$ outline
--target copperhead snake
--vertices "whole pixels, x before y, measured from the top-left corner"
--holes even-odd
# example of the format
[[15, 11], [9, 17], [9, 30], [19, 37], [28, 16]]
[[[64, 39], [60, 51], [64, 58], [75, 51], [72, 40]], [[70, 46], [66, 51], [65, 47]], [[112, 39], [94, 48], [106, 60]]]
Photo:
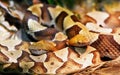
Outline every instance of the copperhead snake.
[[[20, 38], [16, 35], [11, 34], [10, 36], [15, 36], [17, 39], [9, 37], [6, 37], [6, 39], [0, 41], [0, 57], [1, 57], [0, 61], [2, 64], [3, 70], [12, 69], [18, 69], [20, 72], [38, 74], [67, 74], [79, 71], [89, 66], [91, 66], [101, 62], [106, 59], [111, 60], [117, 58], [120, 54], [120, 37], [119, 32], [115, 31], [114, 33], [112, 28], [107, 28], [101, 27], [99, 24], [101, 23], [103, 26], [103, 23], [96, 22], [94, 20], [95, 18], [87, 20], [86, 23], [83, 24], [72, 12], [67, 9], [63, 8], [59, 6], [52, 6], [40, 3], [29, 7], [26, 12], [24, 17], [23, 20], [21, 20], [15, 16], [14, 15], [3, 7], [3, 9], [5, 9], [5, 17], [6, 19], [6, 14], [12, 17], [13, 20], [17, 19], [18, 23], [17, 24], [22, 24], [21, 28], [23, 28], [27, 36], [33, 40], [27, 41], [26, 41]], [[83, 47], [87, 47], [85, 48], [85, 52], [81, 53]], [[15, 27], [19, 29], [19, 26], [17, 26], [15, 22]], [[87, 17], [91, 18], [91, 17], [88, 13]], [[6, 30], [4, 26], [1, 27]], [[12, 33], [8, 31], [7, 31], [5, 32]], [[8, 22], [10, 21], [8, 18]], [[93, 28], [90, 27], [92, 26]]]

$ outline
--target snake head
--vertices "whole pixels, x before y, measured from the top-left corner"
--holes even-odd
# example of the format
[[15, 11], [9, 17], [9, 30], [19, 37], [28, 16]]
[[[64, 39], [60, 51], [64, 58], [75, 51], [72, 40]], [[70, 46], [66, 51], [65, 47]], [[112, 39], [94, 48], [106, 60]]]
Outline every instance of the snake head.
[[89, 44], [89, 40], [86, 36], [79, 34], [75, 36], [69, 40], [69, 45], [75, 46], [79, 46], [79, 47], [88, 45]]
[[55, 43], [51, 41], [45, 40], [40, 40], [42, 41], [35, 42], [29, 46], [29, 48], [30, 52], [34, 55], [40, 55], [45, 53], [49, 51], [56, 51], [57, 49], [55, 47]]

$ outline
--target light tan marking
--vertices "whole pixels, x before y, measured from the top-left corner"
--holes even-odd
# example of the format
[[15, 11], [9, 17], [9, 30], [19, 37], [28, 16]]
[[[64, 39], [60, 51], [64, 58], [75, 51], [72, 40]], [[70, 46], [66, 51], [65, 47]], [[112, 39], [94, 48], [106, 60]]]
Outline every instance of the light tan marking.
[[41, 24], [36, 21], [37, 20], [30, 19], [28, 21], [28, 25], [30, 32], [35, 32], [47, 29], [47, 27], [40, 25]]
[[[12, 37], [12, 33], [7, 30], [6, 27], [1, 24], [0, 25], [0, 41], [6, 40], [6, 39], [10, 38], [11, 35]], [[4, 34], [3, 35], [3, 33], [4, 33]]]
[[77, 25], [81, 28], [85, 30], [87, 30], [87, 29], [82, 23], [78, 22], [74, 22], [71, 17], [71, 15], [66, 17], [65, 18], [63, 22], [64, 28], [65, 30], [68, 29], [74, 25]]
[[89, 40], [89, 44], [93, 43], [95, 41], [98, 39], [99, 34], [94, 33], [82, 30], [78, 33], [81, 35], [82, 35]]
[[88, 66], [92, 65], [92, 63], [93, 65], [92, 60], [94, 56], [93, 53], [90, 52], [97, 50], [91, 47], [89, 45], [87, 49], [83, 54], [82, 53], [80, 57], [78, 57], [72, 52], [71, 52], [69, 57], [76, 62], [80, 64], [82, 64], [81, 69], [83, 69], [87, 67]]
[[47, 57], [47, 55], [46, 54], [42, 54], [44, 55], [36, 56], [30, 55], [30, 59], [31, 58], [36, 62], [45, 62], [45, 61]]
[[68, 47], [64, 48], [55, 52], [54, 52], [57, 57], [61, 58], [64, 62], [67, 61], [68, 57], [67, 59], [68, 55]]
[[79, 60], [82, 60], [78, 62], [80, 62], [80, 64], [84, 65], [82, 67], [83, 69], [87, 67], [88, 66], [89, 66], [93, 65], [92, 60], [94, 55], [91, 53], [89, 54], [88, 54], [83, 58]]
[[63, 8], [59, 6], [54, 7], [56, 8], [49, 7], [48, 9], [53, 19], [54, 19], [63, 11], [67, 12], [69, 15], [73, 15], [73, 13], [67, 9]]
[[48, 59], [45, 63], [44, 61], [43, 63], [47, 70], [46, 74], [56, 74], [56, 70], [63, 65], [64, 62], [63, 62], [57, 57], [52, 53], [48, 53], [49, 58]]
[[120, 16], [118, 18], [120, 21]]
[[72, 20], [71, 15], [70, 16], [66, 16], [63, 22], [63, 28], [66, 30], [73, 26], [74, 24], [75, 26], [75, 22]]
[[19, 40], [9, 39], [11, 40], [8, 40], [0, 41], [0, 44], [7, 47], [8, 49], [8, 51], [15, 51], [15, 49], [16, 51], [15, 46], [21, 43], [23, 41]]
[[35, 5], [34, 5], [28, 8], [29, 11], [32, 11], [32, 15], [33, 14], [37, 16], [41, 16], [41, 11], [40, 7], [43, 7], [43, 4], [37, 4]]
[[97, 32], [100, 32], [102, 34], [109, 34], [113, 31], [112, 30], [111, 28], [104, 28], [97, 25], [93, 23], [90, 23], [90, 22], [86, 24], [86, 26], [89, 30]]
[[116, 34], [113, 35], [115, 41], [120, 45], [120, 35]]
[[4, 68], [6, 68], [10, 66], [11, 64], [12, 63], [8, 64], [4, 64], [3, 67]]
[[55, 39], [54, 37], [53, 41], [63, 41], [67, 39], [67, 36], [62, 33], [63, 32], [58, 32], [57, 34], [56, 32]]
[[[1, 41], [8, 39], [12, 34], [8, 32], [0, 31], [0, 36], [1, 34], [0, 38], [0, 42]], [[4, 34], [3, 35], [3, 33], [4, 33]]]
[[22, 51], [21, 50], [11, 51], [2, 50], [0, 51], [10, 59], [8, 60], [10, 63], [15, 62], [13, 63], [17, 63], [17, 59], [22, 55]]
[[19, 66], [23, 69], [23, 73], [29, 73], [29, 69], [34, 66], [34, 62], [23, 62], [25, 61], [21, 62], [20, 61]]
[[93, 11], [95, 12], [90, 12], [86, 14], [91, 17], [97, 21], [97, 25], [100, 25], [105, 26], [104, 20], [105, 21], [109, 16], [109, 14], [105, 12]]

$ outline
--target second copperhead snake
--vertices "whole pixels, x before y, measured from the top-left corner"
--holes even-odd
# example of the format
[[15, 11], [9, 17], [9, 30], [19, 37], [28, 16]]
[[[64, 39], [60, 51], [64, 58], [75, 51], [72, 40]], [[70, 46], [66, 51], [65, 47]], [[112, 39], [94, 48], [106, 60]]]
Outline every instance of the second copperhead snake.
[[[52, 6], [40, 3], [32, 6], [28, 8], [24, 18], [21, 22], [18, 17], [18, 24], [22, 23], [24, 25], [22, 27], [30, 39], [35, 40], [29, 42], [21, 40], [22, 39], [17, 40], [9, 39], [8, 40], [0, 41], [0, 50], [1, 48], [0, 57], [2, 58], [1, 62], [4, 63], [3, 68], [5, 69], [10, 68], [12, 69], [16, 68], [21, 69], [19, 70], [26, 73], [29, 72], [39, 74], [49, 74], [64, 73], [66, 74], [76, 72], [81, 70], [87, 67], [95, 64], [99, 62], [101, 62], [101, 60], [107, 59], [109, 60], [117, 58], [120, 54], [120, 37], [119, 33], [112, 33], [109, 29], [98, 27], [98, 29], [107, 30], [105, 31], [90, 30], [89, 26], [87, 25], [82, 24], [78, 18], [72, 12], [67, 9], [63, 8], [59, 6]], [[79, 53], [77, 49], [75, 52], [76, 48], [81, 48], [83, 47], [87, 47], [86, 51], [82, 54]], [[7, 11], [8, 12], [4, 15], [8, 14], [14, 19], [16, 19], [16, 17], [12, 15], [13, 14]], [[16, 23], [15, 25], [19, 30], [19, 26], [16, 26]], [[7, 10], [4, 7], [5, 11]], [[8, 43], [11, 42], [11, 44]], [[37, 41], [39, 42], [34, 42]]]

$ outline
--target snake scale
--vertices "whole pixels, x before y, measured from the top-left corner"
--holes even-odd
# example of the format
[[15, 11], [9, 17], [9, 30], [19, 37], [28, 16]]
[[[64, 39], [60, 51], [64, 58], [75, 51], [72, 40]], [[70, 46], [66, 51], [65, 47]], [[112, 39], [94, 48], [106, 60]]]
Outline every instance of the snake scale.
[[[12, 32], [12, 30], [8, 29], [7, 26], [2, 26], [2, 21], [1, 24], [1, 31], [2, 33], [6, 33], [6, 35], [4, 35], [0, 41], [0, 61], [2, 65], [2, 67], [4, 71], [11, 70], [17, 70], [20, 72], [26, 73], [41, 74], [68, 74], [80, 71], [89, 66], [91, 66], [106, 60], [110, 60], [115, 59], [120, 55], [120, 38], [119, 31], [115, 30], [114, 32], [112, 28], [109, 28], [101, 27], [101, 25], [106, 25], [101, 20], [104, 20], [104, 18], [106, 15], [102, 18], [101, 17], [91, 16], [91, 14], [94, 15], [94, 13], [88, 13], [85, 18], [88, 17], [86, 18], [88, 19], [83, 22], [80, 21], [74, 13], [65, 8], [58, 6], [53, 6], [45, 4], [40, 3], [31, 6], [27, 9], [24, 18], [21, 20], [6, 8], [1, 5], [1, 6], [5, 11], [4, 15], [6, 20], [11, 24], [13, 23], [17, 30], [17, 32]], [[22, 29], [25, 31], [20, 34], [25, 33], [26, 33], [26, 36], [31, 40], [27, 41], [23, 40], [24, 39], [19, 38], [17, 34], [20, 29]], [[86, 49], [84, 52], [79, 52], [83, 50]], [[99, 21], [99, 17], [100, 18], [102, 19]], [[9, 16], [10, 18], [7, 17]]]

